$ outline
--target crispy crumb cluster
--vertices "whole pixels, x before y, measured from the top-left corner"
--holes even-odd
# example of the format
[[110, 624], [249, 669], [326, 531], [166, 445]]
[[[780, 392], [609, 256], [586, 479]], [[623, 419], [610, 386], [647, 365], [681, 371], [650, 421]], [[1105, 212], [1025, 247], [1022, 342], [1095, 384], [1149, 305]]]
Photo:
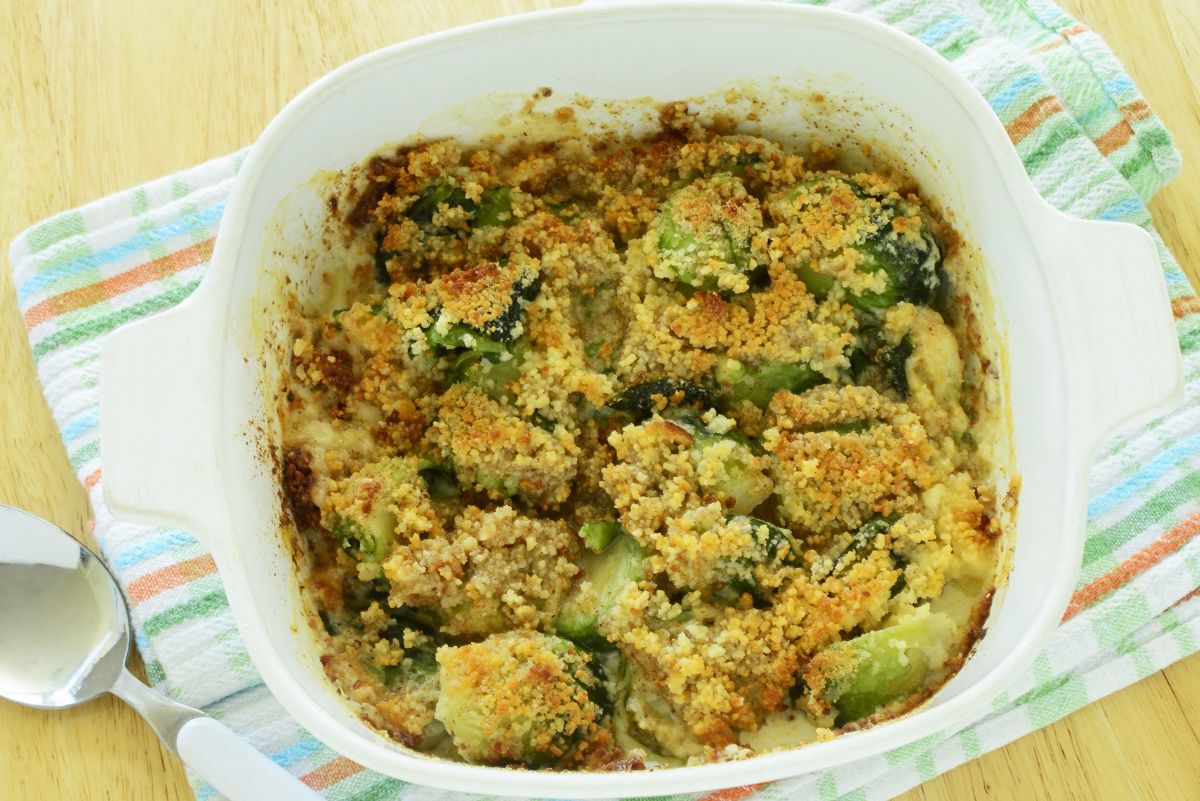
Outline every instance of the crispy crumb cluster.
[[[409, 748], [478, 764], [616, 770], [747, 758], [764, 750], [833, 737], [861, 698], [863, 637], [949, 619], [933, 646], [912, 635], [891, 647], [890, 686], [909, 687], [910, 662], [926, 671], [904, 696], [880, 694], [875, 718], [896, 714], [946, 676], [968, 643], [971, 614], [996, 565], [997, 500], [975, 442], [971, 398], [979, 367], [934, 295], [944, 281], [935, 219], [908, 181], [887, 171], [843, 173], [820, 151], [808, 157], [756, 136], [716, 133], [680, 104], [666, 105], [660, 132], [640, 139], [573, 139], [495, 149], [439, 140], [382, 153], [343, 175], [330, 204], [343, 226], [348, 259], [343, 272], [321, 276], [325, 297], [293, 298], [281, 478], [304, 558], [303, 590], [325, 643], [324, 671], [369, 723]], [[786, 732], [768, 745], [751, 735], [769, 730]]]

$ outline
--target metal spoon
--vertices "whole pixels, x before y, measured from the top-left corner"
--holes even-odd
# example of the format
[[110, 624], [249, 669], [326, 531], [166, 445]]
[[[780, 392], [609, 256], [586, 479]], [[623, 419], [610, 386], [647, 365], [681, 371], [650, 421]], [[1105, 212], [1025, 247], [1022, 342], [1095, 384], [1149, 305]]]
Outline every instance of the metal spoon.
[[20, 510], [0, 504], [0, 697], [37, 708], [68, 708], [109, 692], [123, 699], [147, 721], [170, 750], [221, 793], [234, 801], [259, 801], [263, 799], [320, 799], [317, 794], [218, 722], [199, 711], [173, 701], [145, 686], [125, 668], [131, 638], [128, 610], [114, 580], [99, 558], [56, 526]]

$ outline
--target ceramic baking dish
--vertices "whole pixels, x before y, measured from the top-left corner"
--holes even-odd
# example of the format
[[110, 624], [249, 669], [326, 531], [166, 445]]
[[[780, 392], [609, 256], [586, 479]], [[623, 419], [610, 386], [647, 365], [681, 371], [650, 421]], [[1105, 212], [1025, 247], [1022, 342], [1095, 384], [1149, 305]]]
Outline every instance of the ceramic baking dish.
[[[272, 692], [303, 726], [337, 751], [374, 770], [426, 785], [472, 792], [569, 798], [654, 795], [750, 784], [827, 768], [945, 731], [989, 702], [1028, 664], [1060, 620], [1075, 583], [1083, 542], [1088, 468], [1099, 443], [1114, 426], [1147, 419], [1178, 401], [1182, 370], [1165, 287], [1151, 238], [1135, 226], [1070, 219], [1045, 204], [1029, 181], [1003, 128], [982, 97], [936, 53], [883, 25], [848, 14], [810, 7], [733, 3], [641, 4], [577, 8], [502, 19], [415, 40], [371, 53], [327, 75], [287, 105], [254, 146], [230, 194], [208, 274], [196, 292], [176, 309], [114, 332], [103, 347], [101, 436], [105, 501], [120, 518], [185, 529], [211, 548], [249, 654]], [[476, 138], [494, 110], [541, 87], [598, 98], [722, 98], [733, 84], [775, 94], [760, 110], [755, 129], [785, 139], [799, 134], [869, 141], [901, 162], [981, 255], [997, 335], [1006, 340], [1009, 390], [995, 400], [1012, 419], [1012, 466], [1024, 479], [1011, 539], [1009, 572], [971, 659], [928, 703], [905, 717], [821, 743], [732, 763], [623, 774], [539, 773], [458, 764], [427, 758], [390, 743], [357, 719], [321, 674], [281, 530], [281, 502], [273, 450], [279, 426], [272, 412], [283, 338], [276, 274], [288, 274], [297, 288], [322, 264], [317, 240], [325, 205], [303, 188], [317, 171], [344, 169], [385, 144], [420, 134]], [[826, 97], [819, 115], [803, 100]]]

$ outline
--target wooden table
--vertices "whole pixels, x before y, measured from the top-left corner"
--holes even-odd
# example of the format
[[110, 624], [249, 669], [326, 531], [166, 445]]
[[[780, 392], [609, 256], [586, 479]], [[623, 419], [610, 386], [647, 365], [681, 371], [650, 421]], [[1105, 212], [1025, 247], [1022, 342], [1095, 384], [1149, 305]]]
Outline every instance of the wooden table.
[[[405, 38], [528, 8], [568, 4], [568, 0], [390, 0], [328, 0], [306, 10], [291, 1], [162, 3], [151, 0], [109, 0], [103, 3], [0, 2], [0, 160], [4, 198], [0, 206], [0, 241], [6, 244], [23, 228], [55, 212], [238, 148], [252, 141], [281, 106], [309, 82], [356, 55]], [[905, 799], [1200, 799], [1200, 656], [1195, 656], [1067, 718], [911, 791]], [[102, 700], [78, 709], [48, 714], [0, 702], [0, 797], [16, 801], [91, 799], [170, 801], [192, 798], [180, 766], [133, 713], [114, 700]], [[1195, 0], [1059, 0], [1110, 42], [1172, 131], [1188, 165], [1185, 174], [1151, 204], [1160, 230], [1195, 284], [1200, 276], [1200, 234], [1194, 218], [1200, 203], [1200, 96], [1194, 81], [1200, 57], [1200, 9]], [[83, 537], [88, 513], [86, 499], [72, 474], [35, 378], [7, 267], [0, 269], [0, 501], [24, 507]]]

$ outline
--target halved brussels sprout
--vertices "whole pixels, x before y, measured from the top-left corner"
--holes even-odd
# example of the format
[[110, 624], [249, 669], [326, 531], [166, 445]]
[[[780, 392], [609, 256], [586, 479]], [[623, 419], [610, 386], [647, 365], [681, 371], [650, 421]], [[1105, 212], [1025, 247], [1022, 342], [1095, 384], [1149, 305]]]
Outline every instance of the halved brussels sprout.
[[785, 390], [797, 393], [828, 382], [827, 378], [803, 362], [789, 363], [769, 362], [756, 366], [750, 366], [731, 358], [722, 358], [716, 363], [713, 373], [714, 380], [725, 398], [735, 401], [747, 400], [761, 408], [765, 408], [777, 391]]
[[520, 631], [493, 635], [481, 642], [437, 651], [441, 692], [434, 716], [445, 726], [460, 754], [469, 762], [492, 765], [521, 764], [535, 769], [564, 761], [581, 741], [595, 734], [606, 711], [597, 701], [603, 694], [601, 679], [593, 668], [592, 657], [577, 646], [561, 638], [530, 631]]
[[642, 547], [631, 537], [621, 532], [600, 553], [585, 555], [580, 562], [583, 573], [573, 592], [564, 603], [555, 624], [556, 631], [563, 636], [590, 648], [605, 650], [613, 647], [599, 631], [599, 623], [610, 611], [629, 583], [640, 581], [644, 575]]
[[485, 191], [482, 195], [478, 208], [473, 219], [473, 224], [478, 227], [490, 227], [510, 224], [512, 220], [512, 204], [510, 187], [498, 186]]
[[620, 524], [612, 520], [586, 522], [581, 525], [578, 533], [588, 550], [594, 553], [602, 553], [614, 539], [625, 532]]
[[748, 275], [756, 266], [752, 250], [752, 239], [762, 228], [762, 216], [757, 200], [747, 193], [740, 179], [728, 173], [721, 173], [708, 178], [699, 179], [675, 192], [665, 204], [646, 235], [656, 251], [656, 259], [652, 262], [654, 274], [661, 278], [671, 279], [694, 289], [741, 293], [749, 288]]
[[693, 439], [691, 452], [701, 486], [723, 497], [728, 511], [737, 515], [748, 514], [770, 496], [774, 486], [768, 474], [764, 460], [754, 452], [745, 437], [735, 430], [725, 433], [717, 433], [703, 426], [691, 426]]
[[417, 474], [416, 459], [394, 457], [366, 465], [350, 476], [335, 483], [331, 489], [331, 496], [336, 499], [336, 510], [329, 513], [327, 524], [330, 532], [347, 553], [357, 558], [378, 562], [389, 554], [393, 545], [397, 520], [392, 508], [393, 504], [406, 504], [422, 500], [428, 501], [428, 496]]
[[[856, 252], [858, 272], [875, 275], [883, 286], [879, 289], [846, 290], [845, 300], [862, 311], [877, 312], [903, 300], [927, 306], [943, 280], [941, 268], [942, 252], [929, 222], [921, 216], [921, 209], [905, 200], [894, 197], [874, 197], [855, 182], [837, 176], [824, 175], [811, 178], [770, 204], [776, 218], [789, 219], [812, 207], [833, 204], [847, 231], [860, 230], [852, 241], [830, 253], [826, 257], [840, 256], [848, 250]], [[811, 293], [820, 300], [826, 297], [838, 282], [836, 277], [823, 271], [819, 261], [797, 265], [794, 269]], [[919, 235], [907, 230], [913, 217], [921, 219]]]
[[699, 407], [708, 405], [711, 399], [711, 394], [708, 389], [688, 380], [669, 378], [660, 378], [630, 386], [620, 391], [606, 403], [609, 408], [633, 413], [639, 417], [646, 417], [667, 407], [676, 406], [694, 406]]
[[794, 566], [802, 563], [802, 556], [798, 545], [790, 531], [755, 517], [744, 515], [730, 515], [726, 518], [729, 524], [749, 527], [754, 539], [753, 553], [736, 559], [724, 560], [718, 567], [716, 579], [739, 594], [748, 592], [757, 599], [763, 600], [762, 591], [755, 576], [755, 566], [760, 565], [777, 565]]
[[944, 613], [929, 613], [925, 608], [922, 613], [889, 627], [870, 632], [829, 646], [815, 655], [804, 670], [804, 680], [808, 687], [806, 702], [812, 710], [823, 713], [831, 708], [836, 709], [836, 725], [843, 725], [873, 714], [889, 704], [910, 696], [922, 686], [931, 673], [942, 666], [950, 652], [957, 628], [952, 618]]

